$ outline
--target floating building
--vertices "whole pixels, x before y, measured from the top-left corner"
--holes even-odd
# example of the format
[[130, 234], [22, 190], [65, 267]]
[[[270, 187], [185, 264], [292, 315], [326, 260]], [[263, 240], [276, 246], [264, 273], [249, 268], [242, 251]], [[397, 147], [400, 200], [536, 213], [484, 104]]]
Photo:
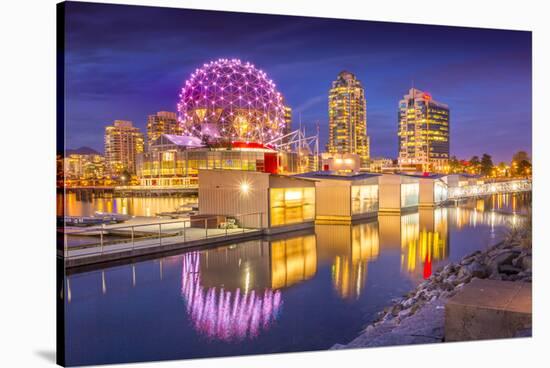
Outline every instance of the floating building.
[[256, 228], [260, 227], [269, 233], [301, 229], [313, 226], [315, 218], [315, 183], [310, 180], [261, 172], [216, 170], [199, 170], [199, 215], [208, 215], [240, 216], [243, 226]]
[[378, 185], [379, 175], [366, 173], [360, 173], [351, 175], [341, 174], [329, 171], [321, 171], [317, 172], [312, 172], [296, 175], [296, 177], [311, 180], [315, 182], [316, 195], [316, 223], [349, 223], [353, 220], [368, 217], [377, 216], [379, 199], [378, 200], [379, 189]]

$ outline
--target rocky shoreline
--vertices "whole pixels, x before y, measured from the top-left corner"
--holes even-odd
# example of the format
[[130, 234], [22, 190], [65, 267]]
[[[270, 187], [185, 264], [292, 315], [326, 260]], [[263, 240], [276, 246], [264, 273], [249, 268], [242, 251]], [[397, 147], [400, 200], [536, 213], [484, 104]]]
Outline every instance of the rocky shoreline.
[[361, 335], [346, 345], [335, 344], [331, 349], [337, 349], [426, 343], [443, 341], [444, 331], [444, 307], [447, 300], [454, 295], [465, 285], [477, 278], [523, 282], [532, 282], [532, 252], [530, 244], [530, 234], [525, 234], [513, 232], [503, 241], [483, 251], [477, 251], [466, 256], [459, 263], [451, 263], [438, 270], [413, 290], [401, 298], [395, 299], [392, 304], [379, 313], [375, 320], [363, 331]]

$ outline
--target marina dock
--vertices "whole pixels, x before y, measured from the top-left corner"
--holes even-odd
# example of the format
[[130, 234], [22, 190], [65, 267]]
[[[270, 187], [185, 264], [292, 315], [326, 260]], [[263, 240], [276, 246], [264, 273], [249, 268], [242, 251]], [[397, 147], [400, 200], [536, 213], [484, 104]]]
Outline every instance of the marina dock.
[[[141, 217], [130, 220], [125, 224], [96, 226], [85, 229], [77, 228], [68, 228], [63, 235], [64, 239], [64, 249], [58, 251], [58, 256], [64, 258], [66, 268], [70, 268], [114, 261], [176, 250], [209, 245], [241, 241], [262, 236], [263, 228], [231, 226], [224, 223], [224, 227], [213, 227], [214, 220], [219, 220], [219, 217], [208, 216], [197, 219], [186, 218], [178, 220], [149, 218]], [[235, 216], [236, 223], [243, 223], [247, 217], [256, 217], [261, 218], [262, 213], [255, 213]]]

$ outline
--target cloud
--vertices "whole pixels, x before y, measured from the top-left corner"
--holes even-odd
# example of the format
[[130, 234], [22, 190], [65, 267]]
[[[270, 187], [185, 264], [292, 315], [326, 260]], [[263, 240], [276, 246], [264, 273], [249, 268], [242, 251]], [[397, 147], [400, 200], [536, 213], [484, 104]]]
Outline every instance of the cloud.
[[321, 103], [321, 102], [325, 102], [326, 103], [328, 99], [328, 95], [327, 94], [323, 94], [310, 98], [294, 108], [293, 110], [297, 113], [302, 113], [307, 111], [311, 108]]

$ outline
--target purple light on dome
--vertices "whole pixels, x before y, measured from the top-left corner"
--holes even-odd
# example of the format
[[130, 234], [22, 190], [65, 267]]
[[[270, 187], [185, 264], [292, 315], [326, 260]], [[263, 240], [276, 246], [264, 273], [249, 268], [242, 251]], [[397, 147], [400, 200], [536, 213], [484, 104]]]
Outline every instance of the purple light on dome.
[[[266, 74], [249, 63], [244, 63], [236, 59], [220, 59], [208, 63], [194, 73], [185, 83], [182, 89], [178, 106], [179, 118], [185, 130], [193, 131], [197, 136], [201, 137], [206, 117], [210, 117], [208, 123], [218, 125], [219, 131], [224, 131], [226, 135], [241, 138], [247, 137], [253, 142], [265, 143], [264, 139], [273, 122], [284, 120], [284, 110], [280, 93], [275, 89], [272, 81], [267, 79]], [[282, 136], [282, 130], [278, 126], [273, 133], [273, 137]], [[246, 117], [246, 124], [244, 129], [242, 117]]]

